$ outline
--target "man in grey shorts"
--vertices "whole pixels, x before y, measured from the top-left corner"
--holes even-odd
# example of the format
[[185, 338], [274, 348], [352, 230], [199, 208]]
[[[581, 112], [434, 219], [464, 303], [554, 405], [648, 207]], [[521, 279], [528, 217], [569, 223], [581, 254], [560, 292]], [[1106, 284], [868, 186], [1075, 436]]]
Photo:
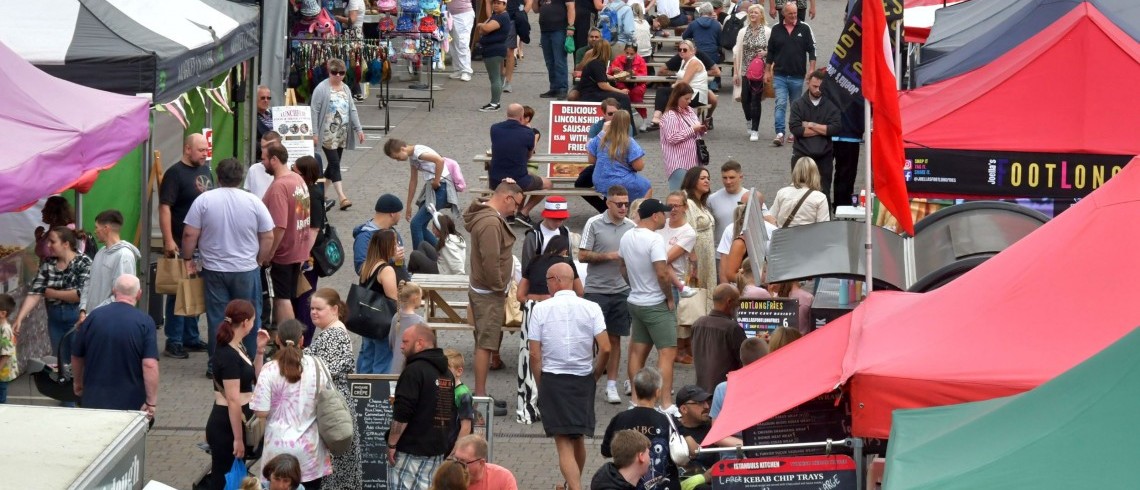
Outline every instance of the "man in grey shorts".
[[631, 287], [627, 302], [632, 320], [628, 365], [628, 373], [631, 380], [642, 368], [652, 348], [656, 347], [658, 354], [658, 370], [661, 374], [662, 384], [658, 397], [659, 406], [664, 407], [670, 403], [665, 412], [674, 415], [678, 413], [670, 398], [673, 374], [673, 365], [677, 349], [676, 318], [672, 287], [676, 281], [672, 267], [668, 266], [665, 240], [657, 231], [665, 226], [667, 213], [671, 208], [655, 199], [647, 199], [639, 206], [638, 213], [641, 220], [636, 228], [626, 233], [620, 240], [619, 254], [622, 259], [622, 272]]
[[[633, 221], [627, 218], [630, 202], [627, 190], [618, 184], [607, 189], [606, 211], [589, 219], [583, 229], [578, 258], [588, 266], [584, 289], [584, 298], [598, 304], [602, 310], [608, 335], [610, 350], [606, 371], [606, 400], [614, 405], [621, 402], [616, 385], [620, 361], [621, 337], [630, 335], [630, 322], [627, 301], [630, 289], [621, 273], [621, 259], [618, 253], [619, 243], [625, 233], [635, 228]], [[630, 395], [630, 383], [627, 379], [624, 384], [625, 394]]]

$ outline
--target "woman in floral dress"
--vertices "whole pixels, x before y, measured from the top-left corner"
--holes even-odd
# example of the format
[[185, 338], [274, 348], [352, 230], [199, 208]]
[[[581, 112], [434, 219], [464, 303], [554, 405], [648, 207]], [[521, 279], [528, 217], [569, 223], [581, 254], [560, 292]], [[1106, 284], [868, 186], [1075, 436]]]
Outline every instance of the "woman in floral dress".
[[[342, 320], [347, 311], [347, 306], [342, 300], [336, 290], [329, 288], [321, 288], [311, 297], [310, 310], [313, 321], [317, 328], [312, 344], [306, 349], [306, 353], [321, 359], [325, 364], [332, 376], [332, 380], [338, 391], [348, 400], [352, 400], [349, 393], [347, 375], [355, 373], [355, 359], [350, 338]], [[355, 490], [362, 487], [362, 478], [359, 447], [359, 434], [354, 428], [354, 438], [352, 446], [348, 453], [340, 456], [332, 456], [333, 471], [322, 483], [322, 490], [350, 489]]]

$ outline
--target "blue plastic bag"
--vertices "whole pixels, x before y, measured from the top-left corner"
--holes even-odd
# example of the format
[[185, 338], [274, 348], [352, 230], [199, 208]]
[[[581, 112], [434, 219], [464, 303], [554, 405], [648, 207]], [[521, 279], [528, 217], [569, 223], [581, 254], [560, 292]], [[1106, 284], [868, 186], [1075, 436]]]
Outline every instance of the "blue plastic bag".
[[242, 482], [248, 474], [247, 466], [242, 458], [235, 458], [234, 462], [230, 470], [225, 477], [225, 490], [240, 490]]

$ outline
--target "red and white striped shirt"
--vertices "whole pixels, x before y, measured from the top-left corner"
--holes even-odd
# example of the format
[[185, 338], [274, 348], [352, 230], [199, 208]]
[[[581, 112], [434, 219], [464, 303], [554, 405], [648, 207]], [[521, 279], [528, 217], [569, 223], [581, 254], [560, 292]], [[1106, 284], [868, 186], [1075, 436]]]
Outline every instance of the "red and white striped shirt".
[[672, 110], [666, 111], [660, 118], [660, 137], [663, 155], [666, 177], [678, 169], [687, 170], [698, 165], [695, 140], [700, 136], [692, 129], [692, 125], [700, 121], [693, 108], [688, 107], [680, 108], [680, 112]]

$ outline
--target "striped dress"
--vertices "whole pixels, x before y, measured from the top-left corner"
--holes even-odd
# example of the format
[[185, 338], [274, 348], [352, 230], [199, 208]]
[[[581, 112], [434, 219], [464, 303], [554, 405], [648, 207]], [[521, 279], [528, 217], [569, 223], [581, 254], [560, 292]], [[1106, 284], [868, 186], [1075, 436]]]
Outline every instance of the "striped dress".
[[660, 121], [660, 138], [663, 154], [666, 178], [677, 170], [687, 170], [698, 165], [696, 150], [696, 140], [699, 136], [691, 127], [700, 121], [693, 108], [685, 107], [677, 111], [669, 110], [662, 115]]

